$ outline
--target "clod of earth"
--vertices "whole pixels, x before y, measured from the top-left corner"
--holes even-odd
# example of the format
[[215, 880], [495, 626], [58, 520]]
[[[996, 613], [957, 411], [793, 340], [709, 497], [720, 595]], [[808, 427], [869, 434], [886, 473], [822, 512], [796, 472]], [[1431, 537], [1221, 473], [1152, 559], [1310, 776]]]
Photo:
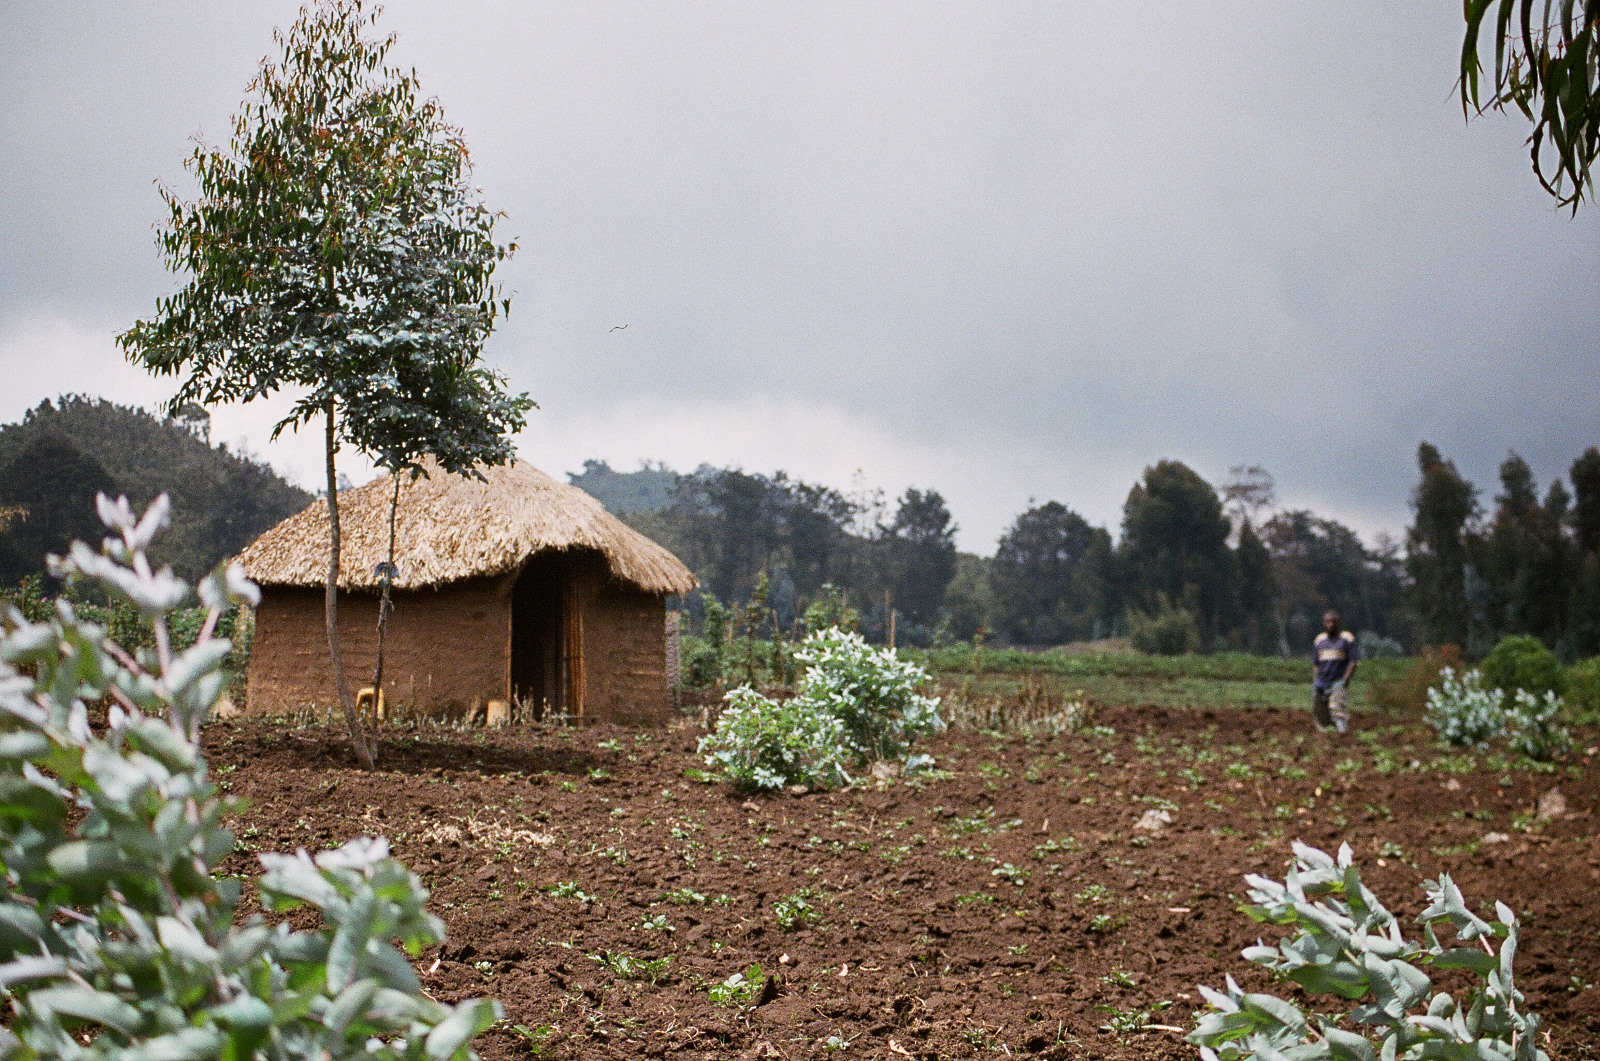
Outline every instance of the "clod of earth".
[[1159, 833], [1173, 821], [1171, 815], [1166, 809], [1152, 809], [1145, 811], [1133, 828], [1154, 833]]

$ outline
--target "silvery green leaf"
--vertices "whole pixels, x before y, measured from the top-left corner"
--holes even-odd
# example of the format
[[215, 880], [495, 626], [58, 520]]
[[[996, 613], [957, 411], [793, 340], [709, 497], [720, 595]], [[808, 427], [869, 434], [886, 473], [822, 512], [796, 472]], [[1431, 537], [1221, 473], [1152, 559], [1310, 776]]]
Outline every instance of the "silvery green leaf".
[[380, 988], [378, 981], [366, 977], [350, 985], [336, 997], [332, 1005], [323, 1017], [323, 1022], [329, 1033], [337, 1041], [342, 1041], [349, 1024], [364, 1012]]
[[214, 1027], [200, 1028], [184, 1028], [152, 1039], [119, 1052], [119, 1061], [211, 1061], [220, 1054], [227, 1038]]
[[[136, 526], [128, 529], [124, 523], [124, 538], [129, 548], [137, 552], [145, 551], [158, 532], [168, 525], [171, 505], [168, 495], [164, 491], [150, 504]], [[119, 504], [125, 506], [125, 499], [119, 499]]]
[[126, 495], [122, 495], [114, 502], [103, 493], [97, 493], [96, 500], [97, 513], [102, 523], [108, 528], [119, 532], [133, 528], [137, 524]]
[[331, 990], [341, 991], [353, 981], [360, 969], [360, 963], [369, 943], [376, 901], [370, 889], [361, 889], [350, 901], [344, 916], [338, 924], [329, 949], [327, 964], [327, 981]]
[[214, 638], [197, 644], [176, 656], [163, 676], [169, 689], [176, 695], [180, 695], [202, 675], [212, 672], [219, 666], [232, 648], [227, 640]]
[[474, 999], [457, 1004], [448, 1018], [436, 1026], [428, 1035], [424, 1044], [425, 1053], [433, 1061], [444, 1061], [457, 1055], [474, 1036], [485, 1030], [504, 1014], [498, 1002], [480, 999]]
[[341, 847], [320, 852], [315, 859], [316, 866], [329, 871], [351, 870], [362, 873], [369, 872], [376, 864], [389, 857], [389, 846], [387, 838], [359, 837], [344, 843]]
[[[258, 857], [266, 871], [260, 882], [264, 898], [275, 897], [309, 903], [325, 910], [343, 906], [343, 898], [335, 887], [324, 878], [303, 848], [294, 855], [263, 853]], [[289, 908], [274, 904], [273, 909], [280, 910]]]
[[51, 955], [32, 955], [17, 958], [0, 966], [0, 985], [8, 987], [22, 981], [58, 979], [66, 976], [68, 972], [68, 965], [59, 958]]
[[39, 989], [28, 994], [26, 1000], [27, 1007], [36, 1012], [63, 1014], [118, 1030], [129, 1037], [137, 1034], [143, 1023], [139, 1010], [113, 994], [75, 985]]
[[1322, 1033], [1329, 1049], [1329, 1057], [1341, 1061], [1378, 1061], [1378, 1053], [1366, 1037], [1325, 1024], [1322, 1027]]
[[219, 955], [194, 928], [173, 917], [157, 918], [157, 936], [161, 946], [198, 965], [211, 966], [218, 962]]

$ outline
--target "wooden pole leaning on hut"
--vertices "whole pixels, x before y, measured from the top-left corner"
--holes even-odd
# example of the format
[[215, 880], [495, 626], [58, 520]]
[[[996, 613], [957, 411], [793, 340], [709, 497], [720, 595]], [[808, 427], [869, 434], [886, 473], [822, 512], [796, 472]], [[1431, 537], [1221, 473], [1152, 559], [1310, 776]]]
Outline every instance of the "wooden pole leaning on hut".
[[380, 569], [381, 591], [376, 632], [376, 658], [374, 675], [371, 687], [374, 691], [374, 722], [380, 721], [382, 716], [384, 655], [387, 617], [392, 608], [392, 582], [395, 575], [396, 527], [397, 510], [401, 483], [400, 475], [397, 471], [393, 476], [393, 491], [391, 497], [388, 526], [388, 549], [386, 562]]
[[325, 620], [332, 665], [332, 675], [336, 693], [351, 736], [352, 747], [362, 768], [369, 770], [375, 768], [375, 760], [348, 685], [339, 641], [337, 599], [340, 562], [340, 531], [338, 505], [338, 487], [335, 460], [336, 444], [334, 399], [330, 397], [326, 403], [326, 448], [327, 506], [330, 535], [330, 558], [325, 590]]

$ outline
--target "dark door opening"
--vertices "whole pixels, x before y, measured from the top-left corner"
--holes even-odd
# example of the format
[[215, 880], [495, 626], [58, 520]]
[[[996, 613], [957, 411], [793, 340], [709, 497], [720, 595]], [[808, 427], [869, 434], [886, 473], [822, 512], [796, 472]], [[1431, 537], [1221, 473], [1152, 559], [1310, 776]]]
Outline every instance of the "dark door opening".
[[565, 604], [568, 597], [569, 566], [561, 555], [543, 555], [530, 558], [514, 584], [512, 598], [511, 662], [512, 692], [528, 716], [537, 719], [563, 716], [569, 713], [568, 696], [569, 680]]

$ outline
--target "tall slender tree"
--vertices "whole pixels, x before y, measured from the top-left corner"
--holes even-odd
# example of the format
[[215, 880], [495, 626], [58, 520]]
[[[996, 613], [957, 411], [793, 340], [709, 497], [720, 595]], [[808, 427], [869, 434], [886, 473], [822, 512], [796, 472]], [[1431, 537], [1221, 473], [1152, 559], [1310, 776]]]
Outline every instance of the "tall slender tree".
[[1121, 550], [1124, 569], [1135, 576], [1129, 589], [1130, 603], [1151, 614], [1158, 610], [1162, 598], [1193, 613], [1199, 625], [1204, 648], [1211, 649], [1223, 629], [1233, 577], [1233, 556], [1227, 542], [1232, 529], [1216, 490], [1197, 473], [1179, 461], [1163, 460], [1145, 470], [1142, 482], [1136, 483], [1125, 501]]
[[1466, 645], [1471, 619], [1466, 590], [1467, 552], [1466, 534], [1468, 523], [1477, 513], [1476, 490], [1435, 447], [1425, 441], [1419, 445], [1417, 461], [1422, 478], [1413, 494], [1414, 523], [1407, 534], [1407, 567], [1413, 583], [1413, 602], [1425, 637], [1435, 645]]
[[164, 187], [170, 217], [158, 238], [169, 268], [189, 281], [120, 339], [129, 358], [155, 373], [185, 377], [169, 406], [249, 401], [292, 388], [296, 401], [273, 432], [323, 422], [330, 546], [325, 592], [325, 618], [335, 689], [358, 759], [369, 768], [374, 760], [346, 680], [338, 628], [340, 561], [337, 454], [344, 443], [368, 454], [394, 474], [414, 470], [420, 453], [432, 452], [452, 471], [509, 457], [505, 435], [520, 425], [527, 401], [505, 395], [502, 379], [477, 364], [482, 342], [508, 304], [492, 275], [513, 248], [495, 242], [495, 216], [477, 199], [461, 134], [446, 124], [437, 101], [423, 97], [416, 76], [387, 64], [393, 36], [370, 36], [376, 14], [360, 0], [322, 0], [276, 37], [281, 55], [263, 62], [225, 150], [200, 144], [186, 162], [200, 189], [193, 202]]
[[938, 491], [910, 488], [900, 497], [895, 515], [885, 531], [892, 588], [893, 605], [915, 624], [926, 627], [937, 624], [946, 589], [956, 573], [955, 524], [944, 499]]

